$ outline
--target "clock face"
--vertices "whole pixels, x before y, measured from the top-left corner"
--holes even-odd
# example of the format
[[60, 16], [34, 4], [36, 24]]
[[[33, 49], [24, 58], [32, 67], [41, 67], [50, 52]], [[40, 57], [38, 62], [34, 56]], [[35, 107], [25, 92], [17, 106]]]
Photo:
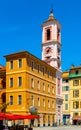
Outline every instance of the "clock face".
[[47, 47], [45, 50], [45, 54], [48, 54], [52, 52], [50, 51], [52, 51], [50, 47]]

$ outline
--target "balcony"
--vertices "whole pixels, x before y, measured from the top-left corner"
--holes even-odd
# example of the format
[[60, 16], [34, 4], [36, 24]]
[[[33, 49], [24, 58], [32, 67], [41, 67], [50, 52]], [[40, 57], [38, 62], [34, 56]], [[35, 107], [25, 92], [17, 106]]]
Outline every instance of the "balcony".
[[77, 74], [69, 74], [69, 78], [76, 78], [81, 77], [81, 73]]

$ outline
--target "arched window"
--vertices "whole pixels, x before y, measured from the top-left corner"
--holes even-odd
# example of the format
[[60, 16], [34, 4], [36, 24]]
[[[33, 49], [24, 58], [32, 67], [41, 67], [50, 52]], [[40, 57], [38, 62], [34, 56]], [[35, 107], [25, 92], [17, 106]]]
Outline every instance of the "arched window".
[[40, 107], [40, 99], [38, 97], [38, 107]]

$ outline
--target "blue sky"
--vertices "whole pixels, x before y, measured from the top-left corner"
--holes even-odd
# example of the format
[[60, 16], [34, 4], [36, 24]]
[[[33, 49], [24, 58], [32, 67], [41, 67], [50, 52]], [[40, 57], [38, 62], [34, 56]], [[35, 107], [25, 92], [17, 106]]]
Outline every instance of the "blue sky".
[[55, 18], [62, 24], [61, 34], [62, 40], [62, 47], [61, 51], [62, 57], [62, 70], [64, 71], [70, 68], [73, 63], [75, 66], [79, 66], [81, 63], [81, 0], [1, 0], [0, 3], [0, 64], [5, 65], [6, 65], [6, 62], [4, 57], [2, 56], [9, 54], [20, 51], [25, 50], [29, 52], [37, 57], [41, 59], [41, 52], [42, 34], [42, 30], [41, 26], [42, 22], [43, 22], [48, 19], [50, 12], [51, 5], [53, 5], [54, 13]]

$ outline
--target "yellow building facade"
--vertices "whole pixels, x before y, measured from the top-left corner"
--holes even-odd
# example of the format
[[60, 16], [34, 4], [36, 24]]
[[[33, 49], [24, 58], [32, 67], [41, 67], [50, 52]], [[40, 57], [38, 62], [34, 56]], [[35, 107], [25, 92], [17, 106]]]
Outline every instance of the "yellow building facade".
[[69, 124], [70, 122], [70, 93], [69, 95], [70, 91], [69, 80], [69, 71], [65, 71], [64, 73], [63, 71], [62, 77], [63, 81], [62, 82], [62, 89], [63, 103], [63, 124]]
[[[9, 104], [6, 111], [7, 112], [18, 114], [29, 114], [29, 108], [30, 110], [31, 106], [35, 106], [36, 107], [38, 111], [38, 115], [42, 116], [41, 117], [41, 118], [35, 121], [35, 125], [38, 126], [45, 126], [52, 125], [55, 121], [56, 123], [56, 69], [53, 67], [49, 65], [44, 62], [26, 51], [21, 51], [23, 52], [19, 52], [8, 55], [5, 56], [6, 60], [6, 103], [10, 103]], [[25, 123], [28, 123], [28, 121], [25, 121]]]
[[78, 124], [81, 124], [81, 66], [75, 67], [76, 66], [72, 66], [69, 72], [69, 78], [70, 92], [70, 110], [71, 120], [71, 124], [76, 124], [74, 125]]

